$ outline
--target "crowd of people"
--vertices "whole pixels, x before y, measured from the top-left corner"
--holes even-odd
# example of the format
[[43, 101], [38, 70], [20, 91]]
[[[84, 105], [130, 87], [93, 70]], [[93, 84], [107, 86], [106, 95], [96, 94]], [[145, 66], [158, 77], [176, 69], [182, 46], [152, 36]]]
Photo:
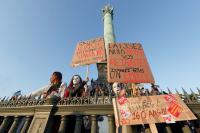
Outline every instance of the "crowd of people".
[[[151, 90], [146, 89], [138, 84], [128, 84], [118, 83], [116, 82], [111, 84], [109, 83], [99, 82], [92, 79], [90, 83], [89, 82], [89, 78], [87, 78], [83, 80], [80, 75], [73, 75], [71, 79], [68, 86], [67, 85], [67, 84], [62, 81], [62, 73], [55, 71], [51, 76], [50, 80], [50, 84], [46, 86], [43, 88], [31, 93], [32, 97], [36, 97], [38, 96], [44, 98], [58, 97], [60, 98], [79, 97], [92, 96], [96, 95], [98, 96], [107, 95], [111, 95], [115, 97], [118, 97], [127, 96], [131, 94], [131, 96], [136, 96], [159, 95], [160, 93], [158, 89], [158, 86], [153, 84], [151, 86]], [[82, 126], [81, 128], [82, 132], [88, 133], [91, 132], [91, 116], [83, 116]], [[74, 126], [76, 122], [75, 119], [76, 116], [70, 116], [70, 118], [71, 124], [69, 125], [72, 130], [75, 128]], [[103, 121], [103, 117], [98, 115], [97, 120], [102, 121]]]
[[104, 95], [121, 96], [123, 95], [126, 96], [140, 96], [157, 95], [161, 94], [161, 93], [158, 88], [160, 86], [152, 84], [151, 85], [151, 89], [144, 89], [144, 87], [139, 84], [131, 83], [133, 84], [129, 84], [117, 83], [117, 82], [110, 84], [112, 83], [106, 83], [93, 80], [93, 78], [89, 83], [89, 77], [84, 80], [83, 80], [80, 75], [73, 75], [70, 81], [68, 86], [67, 87], [67, 83], [63, 82], [62, 79], [62, 73], [57, 71], [53, 72], [50, 78], [50, 84], [40, 89], [30, 93], [31, 97], [49, 98], [55, 96], [60, 98], [79, 97], [93, 96], [95, 95], [99, 96]]
[[77, 97], [86, 96], [88, 92], [88, 90], [87, 83], [89, 79], [85, 80], [87, 81], [82, 80], [82, 78], [78, 75], [74, 75], [71, 80], [68, 86], [67, 87], [67, 83], [63, 82], [62, 79], [62, 73], [57, 71], [52, 73], [50, 80], [50, 84], [40, 89], [30, 93], [31, 97], [36, 97], [49, 98], [53, 96], [56, 96], [62, 98], [73, 97]]
[[[31, 95], [34, 98], [39, 97], [43, 99], [54, 97], [61, 98], [78, 97], [95, 96], [110, 95], [114, 97], [133, 96], [133, 97], [154, 95], [167, 94], [167, 93], [159, 91], [159, 86], [154, 84], [151, 84], [151, 89], [146, 89], [140, 84], [133, 83], [127, 84], [115, 82], [116, 83], [108, 83], [100, 82], [96, 80], [91, 79], [89, 83], [89, 77], [84, 80], [83, 80], [80, 75], [73, 75], [68, 85], [64, 82], [62, 80], [62, 73], [57, 71], [56, 71], [54, 72], [53, 72], [50, 78], [50, 84], [31, 93], [27, 95]], [[83, 116], [83, 121], [81, 130], [87, 133], [91, 132], [91, 116]], [[71, 123], [70, 127], [74, 130], [76, 116], [70, 116], [70, 119]], [[103, 121], [103, 117], [98, 115], [97, 120], [99, 121]]]

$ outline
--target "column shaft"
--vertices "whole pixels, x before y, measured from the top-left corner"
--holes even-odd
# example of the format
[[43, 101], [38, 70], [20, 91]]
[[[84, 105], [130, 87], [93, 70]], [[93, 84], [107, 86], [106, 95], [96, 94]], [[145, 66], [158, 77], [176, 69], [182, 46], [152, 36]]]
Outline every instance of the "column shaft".
[[[111, 43], [115, 42], [115, 38], [113, 24], [112, 19], [113, 21], [113, 8], [111, 6], [107, 5], [102, 9], [104, 24], [104, 40], [106, 52], [106, 57], [108, 57], [109, 51], [109, 43]], [[107, 82], [107, 64], [106, 62], [104, 63], [97, 63], [98, 73], [98, 80], [102, 81]]]

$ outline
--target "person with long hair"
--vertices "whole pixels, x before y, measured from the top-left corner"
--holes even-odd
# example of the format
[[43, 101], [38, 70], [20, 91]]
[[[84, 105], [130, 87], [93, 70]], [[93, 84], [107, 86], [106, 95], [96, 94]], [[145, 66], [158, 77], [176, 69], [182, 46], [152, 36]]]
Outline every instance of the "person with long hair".
[[87, 85], [88, 78], [86, 81], [83, 81], [81, 77], [78, 75], [74, 75], [71, 80], [68, 87], [67, 88], [64, 94], [64, 97], [79, 97], [84, 96], [84, 95], [87, 90], [84, 89], [86, 89], [85, 85]]

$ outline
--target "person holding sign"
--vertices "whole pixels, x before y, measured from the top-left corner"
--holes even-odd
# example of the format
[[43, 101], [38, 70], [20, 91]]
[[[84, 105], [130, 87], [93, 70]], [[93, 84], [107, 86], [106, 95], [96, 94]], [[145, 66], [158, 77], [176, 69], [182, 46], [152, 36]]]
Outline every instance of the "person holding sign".
[[66, 90], [64, 96], [64, 97], [68, 98], [66, 97], [79, 97], [86, 96], [88, 91], [88, 88], [86, 87], [87, 85], [88, 80], [89, 82], [89, 78], [86, 78], [86, 81], [83, 81], [81, 77], [78, 75], [74, 75], [71, 80], [69, 85]]
[[113, 82], [113, 84], [112, 88], [113, 86], [112, 90], [115, 96], [121, 97], [126, 95], [126, 91], [125, 88], [124, 88], [122, 83], [115, 82], [114, 84]]

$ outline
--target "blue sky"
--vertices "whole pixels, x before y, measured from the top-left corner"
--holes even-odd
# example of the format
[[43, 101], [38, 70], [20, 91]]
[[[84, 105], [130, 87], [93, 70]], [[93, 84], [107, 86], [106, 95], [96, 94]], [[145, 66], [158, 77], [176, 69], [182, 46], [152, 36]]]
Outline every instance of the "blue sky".
[[[157, 84], [164, 90], [168, 87], [173, 89], [175, 88], [179, 90], [183, 87], [186, 89], [199, 87], [200, 65], [200, 13], [200, 0], [153, 0], [149, 1], [145, 0], [124, 0], [122, 1], [116, 0], [30, 0], [0, 0], [0, 90], [0, 97], [12, 95], [15, 91], [20, 90], [25, 94], [41, 87], [49, 83], [50, 74], [54, 71], [59, 71], [63, 73], [63, 81], [68, 83], [73, 74], [79, 74], [85, 79], [86, 67], [70, 68], [70, 64], [77, 42], [103, 36], [103, 24], [101, 10], [105, 4], [110, 3], [114, 8], [114, 27], [117, 42], [140, 42], [143, 46]], [[90, 78], [97, 79], [97, 74], [96, 65], [90, 66]]]

